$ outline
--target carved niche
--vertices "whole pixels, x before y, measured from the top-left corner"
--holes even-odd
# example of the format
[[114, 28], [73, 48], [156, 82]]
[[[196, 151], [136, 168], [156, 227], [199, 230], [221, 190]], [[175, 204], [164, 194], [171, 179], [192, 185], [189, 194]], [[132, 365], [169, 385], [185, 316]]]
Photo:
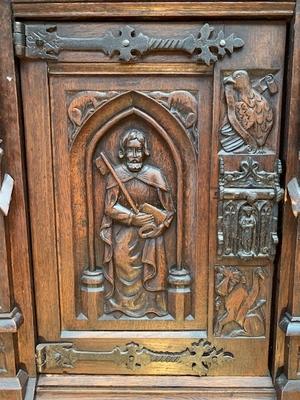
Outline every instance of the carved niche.
[[276, 161], [274, 172], [268, 172], [260, 169], [259, 162], [250, 157], [241, 161], [240, 167], [240, 171], [225, 171], [223, 157], [219, 158], [219, 191], [218, 214], [218, 255], [222, 257], [238, 257], [245, 260], [257, 257], [267, 257], [271, 259], [274, 257], [278, 241], [277, 232], [277, 215], [278, 211], [277, 203], [283, 198], [283, 189], [280, 188], [279, 182], [279, 178], [281, 171], [281, 164], [279, 160]]
[[265, 336], [266, 328], [266, 314], [267, 292], [269, 284], [269, 275], [266, 268], [253, 266], [249, 267], [231, 266], [215, 266], [215, 292], [214, 315], [214, 336], [235, 337], [245, 336], [248, 337], [258, 337]]
[[227, 110], [220, 131], [220, 142], [222, 149], [226, 152], [262, 153], [266, 152], [266, 141], [272, 130], [275, 119], [275, 112], [272, 105], [272, 98], [278, 91], [278, 84], [275, 78], [272, 74], [268, 74], [262, 78], [251, 80], [247, 70], [236, 70], [230, 75], [225, 76], [223, 80], [226, 106]]
[[197, 172], [189, 166], [197, 164], [196, 152], [191, 140], [185, 133], [184, 126], [180, 119], [184, 117], [194, 121], [195, 117], [184, 114], [180, 117], [174, 117], [178, 99], [172, 91], [173, 100], [169, 100], [168, 107], [142, 93], [133, 91], [113, 96], [99, 106], [92, 103], [89, 117], [79, 114], [78, 122], [82, 124], [74, 136], [70, 149], [72, 194], [77, 212], [73, 214], [75, 249], [75, 259], [81, 272], [80, 285], [81, 301], [78, 308], [79, 318], [95, 321], [138, 319], [146, 320], [163, 319], [178, 321], [193, 319], [191, 301], [191, 287], [196, 249], [194, 245], [186, 246], [187, 241], [193, 244], [196, 233], [195, 222], [197, 187]]

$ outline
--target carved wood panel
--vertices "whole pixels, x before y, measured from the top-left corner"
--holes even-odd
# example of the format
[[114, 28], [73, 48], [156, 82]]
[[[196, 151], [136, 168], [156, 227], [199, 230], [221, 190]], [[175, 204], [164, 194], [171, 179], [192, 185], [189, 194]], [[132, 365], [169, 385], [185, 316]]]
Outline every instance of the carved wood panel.
[[[200, 32], [198, 23], [166, 22], [168, 37], [160, 37], [160, 27], [151, 21], [121, 26], [117, 23], [66, 24], [42, 25], [43, 34], [61, 41], [51, 55], [54, 61], [22, 63], [23, 72], [34, 79], [43, 75], [42, 93], [35, 88], [33, 95], [45, 118], [49, 115], [51, 120], [44, 124], [36, 117], [28, 122], [28, 108], [25, 112], [30, 188], [38, 187], [39, 177], [34, 167], [41, 145], [47, 181], [44, 187], [47, 201], [40, 205], [47, 215], [49, 259], [49, 280], [43, 286], [41, 278], [46, 258], [35, 242], [35, 269], [39, 334], [39, 368], [41, 372], [98, 374], [243, 375], [267, 376], [272, 275], [277, 238], [278, 205], [283, 195], [280, 184], [279, 133], [282, 97], [285, 25], [281, 23], [262, 25], [254, 21], [245, 28], [238, 23], [216, 24], [214, 33], [207, 26]], [[48, 57], [48, 41], [38, 44], [30, 39], [39, 24], [29, 24], [23, 56]], [[30, 203], [34, 233], [40, 221], [34, 215], [37, 198]], [[227, 354], [230, 361], [210, 368], [220, 354]], [[200, 48], [190, 53], [185, 48], [189, 36]], [[216, 62], [214, 66], [196, 65], [197, 58]], [[198, 351], [205, 342], [207, 347], [207, 363]], [[240, 38], [245, 46], [228, 45], [230, 39]], [[161, 46], [140, 48], [141, 39]], [[273, 50], [268, 52], [257, 51], [257, 42]], [[47, 302], [53, 304], [47, 314], [42, 312]], [[34, 132], [41, 131], [38, 145]], [[117, 51], [121, 49], [120, 56], [125, 62], [119, 63]], [[23, 93], [25, 103], [29, 101], [28, 93]], [[220, 42], [205, 45], [204, 40]], [[220, 53], [222, 39], [227, 43]], [[224, 37], [214, 34], [223, 31]]]

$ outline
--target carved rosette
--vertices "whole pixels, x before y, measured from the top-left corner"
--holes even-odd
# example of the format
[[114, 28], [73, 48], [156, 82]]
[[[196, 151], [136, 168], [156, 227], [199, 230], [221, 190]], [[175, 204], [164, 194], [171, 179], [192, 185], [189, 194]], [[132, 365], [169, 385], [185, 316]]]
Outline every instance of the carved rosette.
[[267, 289], [269, 285], [269, 275], [267, 269], [262, 267], [230, 266], [215, 266], [215, 292], [214, 315], [214, 335], [224, 337], [261, 337], [265, 336], [266, 326], [266, 305], [267, 301], [266, 296]]
[[218, 255], [222, 257], [238, 257], [245, 260], [258, 257], [266, 257], [271, 259], [274, 257], [278, 241], [277, 232], [277, 203], [283, 198], [283, 189], [280, 188], [279, 182], [279, 178], [281, 171], [281, 162], [277, 160], [274, 172], [268, 172], [261, 169], [258, 161], [249, 157], [241, 162], [239, 171], [225, 171], [224, 166], [224, 161], [220, 157], [219, 192], [218, 219]]
[[43, 373], [61, 369], [66, 370], [71, 368], [75, 368], [77, 363], [81, 361], [86, 362], [90, 361], [97, 362], [112, 362], [133, 372], [138, 371], [150, 364], [155, 362], [164, 363], [175, 363], [184, 365], [192, 375], [204, 376], [208, 374], [211, 368], [222, 365], [224, 362], [232, 360], [234, 358], [233, 354], [222, 349], [217, 350], [211, 343], [202, 339], [183, 350], [179, 352], [159, 351], [154, 351], [136, 343], [129, 343], [124, 346], [118, 346], [109, 351], [82, 351], [78, 350], [70, 343], [41, 344], [37, 346], [37, 359], [38, 371]]

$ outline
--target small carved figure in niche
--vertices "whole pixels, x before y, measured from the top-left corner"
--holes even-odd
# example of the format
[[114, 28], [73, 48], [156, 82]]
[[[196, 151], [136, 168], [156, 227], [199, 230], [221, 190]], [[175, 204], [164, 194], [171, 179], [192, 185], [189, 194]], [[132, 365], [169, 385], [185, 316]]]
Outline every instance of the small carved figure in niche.
[[274, 117], [272, 108], [270, 102], [261, 94], [264, 90], [268, 89], [271, 95], [278, 91], [276, 82], [273, 75], [268, 75], [259, 81], [257, 85], [251, 83], [248, 73], [244, 70], [237, 70], [231, 75], [224, 77], [225, 95], [227, 106], [227, 113], [226, 122], [221, 129], [221, 144], [225, 151], [229, 152], [237, 150], [243, 150], [244, 148], [249, 152], [262, 152], [268, 136], [272, 130]]
[[151, 318], [155, 316], [164, 316], [168, 314], [166, 292], [166, 275], [168, 271], [164, 242], [164, 233], [171, 224], [175, 211], [169, 186], [167, 181], [160, 169], [145, 163], [145, 159], [151, 155], [146, 135], [139, 129], [130, 129], [120, 138], [119, 157], [123, 162], [111, 170], [106, 182], [105, 210], [100, 231], [100, 237], [105, 242], [104, 265], [104, 272], [109, 287], [106, 292], [105, 314], [113, 313], [114, 317], [119, 318], [124, 314], [130, 317], [138, 318], [146, 316]]
[[252, 276], [252, 286], [250, 286], [250, 280], [247, 274], [240, 269], [234, 266], [218, 266], [216, 269], [215, 289], [216, 293], [215, 306], [216, 317], [215, 322], [214, 332], [216, 336], [228, 336], [232, 337], [243, 336], [263, 336], [265, 332], [265, 318], [264, 311], [262, 307], [267, 301], [261, 297], [261, 284], [264, 280], [266, 275], [266, 271], [260, 267], [253, 269]]
[[255, 216], [255, 211], [253, 207], [249, 205], [245, 205], [242, 209], [242, 213], [241, 217], [239, 221], [240, 233], [240, 247], [239, 252], [243, 257], [248, 256], [253, 256], [257, 253], [255, 252], [256, 242], [256, 228], [257, 222]]

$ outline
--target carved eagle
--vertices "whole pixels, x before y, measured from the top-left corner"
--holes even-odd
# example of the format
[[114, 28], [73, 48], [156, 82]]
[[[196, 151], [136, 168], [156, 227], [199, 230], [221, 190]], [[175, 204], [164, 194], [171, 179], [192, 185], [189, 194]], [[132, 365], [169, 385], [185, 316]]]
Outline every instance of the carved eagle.
[[237, 70], [231, 75], [224, 78], [225, 94], [228, 109], [227, 114], [228, 122], [222, 127], [221, 132], [223, 136], [221, 143], [223, 147], [226, 151], [233, 151], [243, 145], [247, 145], [249, 151], [256, 151], [262, 149], [271, 130], [273, 125], [273, 111], [270, 104], [262, 94], [255, 90], [251, 83], [248, 73], [244, 70]]

